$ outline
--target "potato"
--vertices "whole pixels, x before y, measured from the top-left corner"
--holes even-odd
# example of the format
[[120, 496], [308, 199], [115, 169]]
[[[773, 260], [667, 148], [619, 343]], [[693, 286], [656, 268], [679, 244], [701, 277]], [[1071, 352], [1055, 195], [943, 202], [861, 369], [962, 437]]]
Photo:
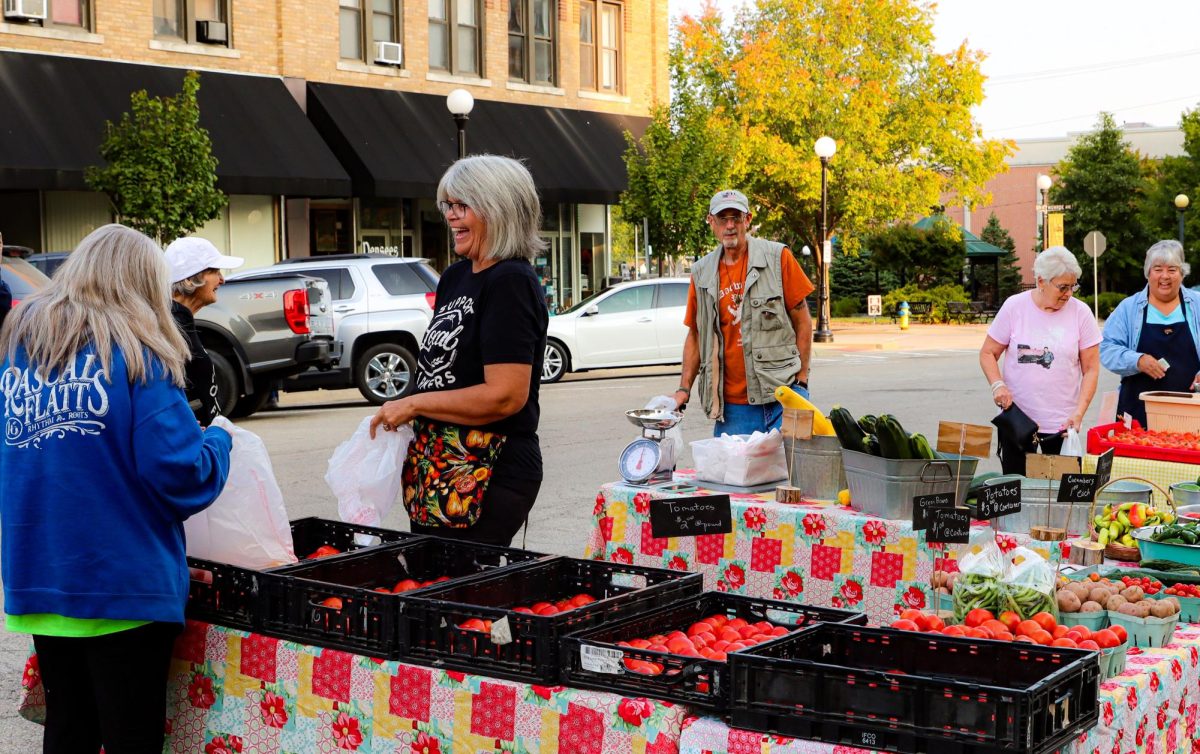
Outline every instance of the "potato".
[[1132, 617], [1137, 617], [1138, 609], [1136, 603], [1124, 602], [1119, 606], [1117, 611], [1121, 614], [1128, 615]]
[[1079, 612], [1081, 607], [1081, 601], [1074, 591], [1064, 589], [1057, 592], [1057, 601], [1060, 612], [1072, 613]]
[[1120, 593], [1128, 602], [1140, 602], [1144, 597], [1144, 593], [1141, 587], [1137, 586], [1129, 586], [1121, 591]]
[[953, 572], [948, 574], [946, 585], [948, 589], [952, 592], [956, 581], [958, 577], [958, 572]]
[[1152, 602], [1151, 609], [1151, 616], [1158, 618], [1168, 618], [1176, 614], [1175, 606], [1166, 600], [1149, 600], [1146, 602]]
[[1100, 585], [1094, 585], [1089, 591], [1088, 600], [1099, 602], [1104, 605], [1112, 593], [1108, 588]]
[[940, 570], [935, 570], [932, 575], [931, 586], [936, 589], [945, 585], [944, 584], [946, 574]]
[[1065, 587], [1078, 597], [1081, 603], [1088, 600], [1090, 596], [1090, 588], [1089, 586], [1079, 582], [1072, 582]]
[[1114, 611], [1120, 611], [1120, 608], [1128, 602], [1122, 595], [1115, 594], [1108, 597], [1104, 603], [1107, 610]]
[[1141, 618], [1151, 617], [1155, 601], [1157, 600], [1145, 600], [1132, 604], [1134, 604], [1137, 609], [1137, 616]]
[[1181, 611], [1181, 604], [1176, 596], [1171, 596], [1164, 598], [1159, 601], [1166, 602], [1170, 602], [1173, 606], [1173, 610], [1176, 614]]
[[1100, 603], [1090, 600], [1085, 602], [1081, 605], [1080, 612], [1088, 613], [1091, 612], [1099, 612], [1105, 608]]

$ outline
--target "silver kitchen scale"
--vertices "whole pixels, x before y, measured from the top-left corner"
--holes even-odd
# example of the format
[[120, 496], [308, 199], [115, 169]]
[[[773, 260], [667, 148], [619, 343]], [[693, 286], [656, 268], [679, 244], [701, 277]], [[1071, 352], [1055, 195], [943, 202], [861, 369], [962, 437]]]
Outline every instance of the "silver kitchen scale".
[[673, 438], [667, 437], [667, 432], [682, 420], [683, 414], [678, 411], [662, 409], [638, 409], [624, 412], [629, 421], [642, 429], [642, 436], [628, 444], [621, 453], [619, 460], [619, 471], [623, 479], [631, 484], [648, 485], [671, 481], [676, 465], [679, 450]]

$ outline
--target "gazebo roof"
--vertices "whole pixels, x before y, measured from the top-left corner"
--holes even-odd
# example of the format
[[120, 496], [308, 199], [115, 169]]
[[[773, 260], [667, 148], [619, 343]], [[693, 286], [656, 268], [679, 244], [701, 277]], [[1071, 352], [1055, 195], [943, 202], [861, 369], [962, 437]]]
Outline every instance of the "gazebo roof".
[[[1006, 250], [984, 241], [960, 225], [957, 226], [962, 234], [966, 250], [966, 255], [968, 259], [974, 258], [979, 259], [997, 257], [1001, 257], [1007, 254]], [[938, 222], [953, 222], [943, 214], [935, 214], [921, 219], [912, 226], [918, 229], [923, 230], [931, 230]]]

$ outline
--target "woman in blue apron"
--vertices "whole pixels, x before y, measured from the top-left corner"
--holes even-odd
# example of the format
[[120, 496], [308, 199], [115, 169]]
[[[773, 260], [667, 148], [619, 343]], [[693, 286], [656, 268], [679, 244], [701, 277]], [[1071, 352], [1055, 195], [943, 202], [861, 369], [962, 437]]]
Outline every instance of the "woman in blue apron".
[[[1101, 345], [1101, 360], [1104, 366], [1122, 377], [1117, 412], [1118, 419], [1127, 413], [1145, 427], [1146, 423], [1145, 406], [1139, 395], [1147, 391], [1191, 391], [1200, 373], [1200, 294], [1181, 285], [1190, 268], [1184, 260], [1182, 245], [1175, 241], [1160, 241], [1148, 249], [1144, 268], [1148, 284], [1146, 289], [1125, 299], [1107, 320]], [[1101, 421], [1108, 421], [1112, 417], [1101, 417]]]

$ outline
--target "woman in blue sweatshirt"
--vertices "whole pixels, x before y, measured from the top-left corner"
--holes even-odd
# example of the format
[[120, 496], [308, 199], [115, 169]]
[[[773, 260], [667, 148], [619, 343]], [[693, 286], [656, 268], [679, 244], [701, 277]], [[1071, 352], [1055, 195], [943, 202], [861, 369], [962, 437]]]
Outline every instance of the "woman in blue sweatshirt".
[[33, 634], [47, 700], [43, 753], [98, 751], [102, 744], [110, 754], [161, 752], [166, 708], [166, 679], [173, 641], [182, 629], [188, 582], [182, 521], [208, 506], [222, 490], [228, 471], [231, 437], [221, 428], [200, 429], [183, 393], [188, 347], [172, 318], [168, 267], [158, 246], [141, 233], [115, 223], [93, 231], [76, 248], [48, 286], [13, 310], [0, 334], [0, 397], [3, 401], [3, 440], [0, 444], [0, 551], [7, 630]]

